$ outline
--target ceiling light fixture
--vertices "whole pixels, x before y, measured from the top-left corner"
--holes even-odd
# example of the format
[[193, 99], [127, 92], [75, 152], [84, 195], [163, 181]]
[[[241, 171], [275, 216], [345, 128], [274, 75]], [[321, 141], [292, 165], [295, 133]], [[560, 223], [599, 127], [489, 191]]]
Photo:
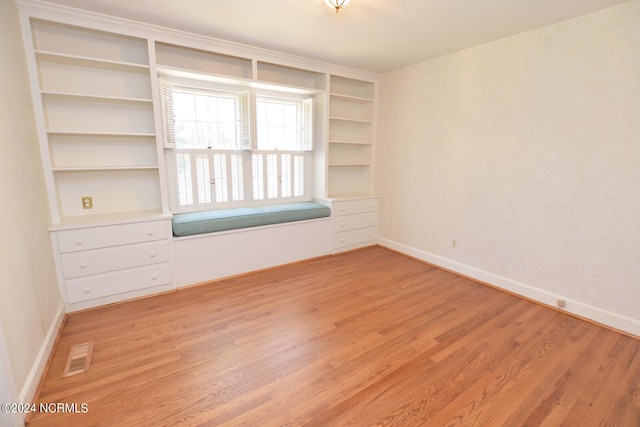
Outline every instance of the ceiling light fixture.
[[347, 7], [351, 4], [352, 0], [324, 0], [327, 5], [335, 10], [337, 14], [341, 9], [343, 9]]

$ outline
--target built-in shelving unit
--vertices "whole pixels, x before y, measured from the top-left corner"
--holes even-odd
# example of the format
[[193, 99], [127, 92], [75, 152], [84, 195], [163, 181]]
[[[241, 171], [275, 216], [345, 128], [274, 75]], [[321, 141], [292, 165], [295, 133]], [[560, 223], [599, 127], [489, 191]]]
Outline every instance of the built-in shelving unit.
[[[159, 165], [156, 147], [154, 112], [147, 40], [40, 20], [32, 20], [31, 33], [42, 115], [49, 157], [44, 161], [51, 166], [45, 169], [57, 195], [51, 202], [53, 224], [63, 223], [76, 217], [140, 211], [160, 211], [162, 207], [159, 179]], [[85, 209], [81, 199], [87, 196], [92, 197], [92, 209]]]
[[176, 288], [171, 279], [169, 213], [164, 211], [162, 184], [163, 169], [156, 131], [156, 103], [153, 91], [154, 84], [148, 39], [29, 16], [24, 31], [46, 181], [50, 196], [52, 243], [58, 270], [60, 290], [69, 310], [81, 309]]
[[325, 198], [319, 197], [318, 201], [326, 204], [332, 208], [332, 236], [331, 241], [332, 253], [340, 252], [374, 244], [378, 236], [378, 225], [380, 198], [372, 193], [372, 165], [374, 129], [375, 85], [373, 81], [356, 79], [335, 75], [329, 75], [328, 135], [326, 154], [327, 182]]
[[329, 107], [329, 121], [327, 165], [328, 169], [327, 178], [327, 197], [340, 197], [346, 194], [371, 194], [372, 182], [371, 164], [373, 139], [375, 87], [373, 82], [354, 79], [331, 75], [330, 80]]
[[[20, 14], [50, 208], [52, 245], [55, 257], [61, 294], [69, 312], [176, 288], [174, 277], [193, 277], [185, 271], [191, 267], [176, 265], [174, 250], [178, 244], [172, 236], [168, 194], [173, 185], [167, 179], [166, 169], [173, 166], [170, 146], [165, 144], [160, 79], [206, 87], [247, 87], [260, 94], [272, 90], [312, 97], [314, 150], [305, 153], [305, 168], [314, 172], [313, 197], [332, 207], [332, 229], [319, 222], [304, 224], [310, 239], [317, 243], [310, 256], [323, 255], [330, 245], [337, 252], [376, 243], [379, 198], [371, 193], [376, 75], [290, 55], [33, 0], [16, 0]], [[215, 238], [217, 247], [255, 245], [254, 232], [226, 234], [223, 242]], [[209, 253], [212, 236], [181, 242], [183, 259], [186, 252]], [[281, 244], [282, 256], [274, 257], [285, 262], [299, 259], [297, 238], [282, 230], [281, 238], [290, 239], [289, 249]], [[254, 268], [267, 267], [258, 261]]]

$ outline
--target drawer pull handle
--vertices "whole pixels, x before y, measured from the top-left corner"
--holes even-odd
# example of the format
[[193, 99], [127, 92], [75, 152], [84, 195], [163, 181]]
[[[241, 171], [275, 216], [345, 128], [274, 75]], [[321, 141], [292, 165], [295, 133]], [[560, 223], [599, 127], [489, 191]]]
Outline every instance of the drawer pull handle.
[[85, 294], [89, 294], [91, 292], [91, 288], [87, 287], [83, 289], [83, 291]]
[[157, 280], [159, 276], [157, 275], [159, 274], [155, 273], [151, 276], [152, 280]]
[[83, 240], [81, 239], [76, 239], [75, 242], [76, 246], [77, 244], [78, 246], [83, 244]]
[[87, 263], [86, 262], [82, 262], [79, 264], [80, 268], [84, 268], [83, 269], [87, 267]]
[[339, 210], [342, 212], [346, 212], [346, 208], [343, 208]]
[[152, 236], [154, 233], [154, 231], [150, 229], [148, 231], [147, 229], [147, 234], [148, 236]]
[[152, 258], [156, 256], [156, 252], [153, 251], [149, 253], [149, 256]]
[[341, 223], [340, 227], [341, 226], [343, 228], [344, 228], [346, 224], [345, 223]]
[[343, 238], [342, 240], [341, 238], [340, 243], [344, 243], [345, 242]]

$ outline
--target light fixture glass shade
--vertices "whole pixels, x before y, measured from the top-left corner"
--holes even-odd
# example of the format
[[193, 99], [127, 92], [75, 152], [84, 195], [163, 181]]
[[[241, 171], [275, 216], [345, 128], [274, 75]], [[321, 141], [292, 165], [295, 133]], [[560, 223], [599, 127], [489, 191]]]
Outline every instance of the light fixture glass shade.
[[332, 8], [336, 10], [336, 13], [338, 13], [340, 9], [343, 9], [347, 7], [351, 4], [352, 0], [324, 0], [327, 5]]

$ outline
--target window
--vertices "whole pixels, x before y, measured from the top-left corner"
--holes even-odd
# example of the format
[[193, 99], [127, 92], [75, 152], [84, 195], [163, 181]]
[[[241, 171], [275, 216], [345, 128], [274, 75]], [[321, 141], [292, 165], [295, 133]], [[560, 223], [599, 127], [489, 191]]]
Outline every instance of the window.
[[[311, 144], [312, 98], [296, 98], [288, 94], [256, 95], [246, 90], [211, 90], [177, 86], [163, 82], [163, 105], [168, 146], [173, 149], [171, 159], [173, 163], [173, 209], [180, 212], [299, 201], [311, 199], [305, 190], [311, 188], [309, 168]], [[250, 136], [255, 134], [255, 142]]]
[[257, 129], [257, 141], [258, 149], [269, 150], [302, 150], [302, 122], [301, 118], [302, 102], [298, 102], [291, 100], [285, 100], [270, 98], [258, 97], [256, 101], [257, 109], [257, 115], [256, 119]]
[[236, 95], [217, 92], [204, 93], [199, 91], [184, 89], [175, 89], [173, 93], [173, 99], [175, 135], [176, 148], [187, 149], [235, 149], [237, 145]]

